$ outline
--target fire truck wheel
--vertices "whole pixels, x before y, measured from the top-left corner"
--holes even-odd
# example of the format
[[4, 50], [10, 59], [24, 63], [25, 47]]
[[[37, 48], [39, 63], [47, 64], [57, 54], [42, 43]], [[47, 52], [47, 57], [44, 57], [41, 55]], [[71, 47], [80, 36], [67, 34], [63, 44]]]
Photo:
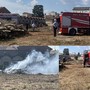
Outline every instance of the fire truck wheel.
[[76, 31], [74, 28], [70, 29], [69, 34], [69, 35], [73, 36], [76, 35]]

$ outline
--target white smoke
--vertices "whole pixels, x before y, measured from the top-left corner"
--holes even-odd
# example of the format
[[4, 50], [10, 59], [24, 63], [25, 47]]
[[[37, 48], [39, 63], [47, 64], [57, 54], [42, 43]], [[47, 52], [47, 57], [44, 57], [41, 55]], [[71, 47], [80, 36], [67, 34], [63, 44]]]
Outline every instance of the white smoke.
[[42, 52], [38, 52], [34, 50], [28, 55], [27, 55], [26, 59], [22, 61], [18, 61], [16, 64], [12, 65], [11, 65], [7, 68], [4, 70], [4, 72], [9, 74], [12, 73], [18, 73], [16, 72], [20, 71], [27, 74], [40, 74], [38, 73], [45, 74], [58, 74], [59, 70], [59, 57], [58, 52], [56, 52], [52, 54], [47, 51], [45, 54], [40, 53]]

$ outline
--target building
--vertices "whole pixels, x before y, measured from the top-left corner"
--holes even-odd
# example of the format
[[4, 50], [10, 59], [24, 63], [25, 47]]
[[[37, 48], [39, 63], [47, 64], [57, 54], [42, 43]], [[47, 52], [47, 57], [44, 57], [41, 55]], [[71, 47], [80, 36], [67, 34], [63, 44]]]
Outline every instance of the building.
[[53, 20], [54, 18], [54, 16], [50, 15], [46, 15], [45, 17], [46, 21]]
[[24, 11], [23, 16], [28, 17], [32, 17], [32, 14], [27, 12], [25, 12]]
[[19, 14], [14, 14], [9, 12], [11, 11], [7, 10], [7, 8], [3, 7], [1, 10], [1, 12], [4, 12], [2, 13], [0, 13], [0, 20], [7, 20], [15, 22], [17, 24], [21, 24], [26, 25], [28, 23], [30, 27], [33, 21], [34, 23], [35, 21], [35, 25], [38, 27], [41, 26], [46, 25], [45, 19], [43, 18], [33, 17], [31, 13], [26, 12], [25, 11], [21, 17]]
[[17, 23], [18, 23], [18, 20], [20, 16], [19, 14], [15, 14], [7, 13], [0, 13], [0, 19], [13, 21]]
[[49, 13], [49, 15], [56, 16], [58, 15], [58, 13], [53, 11]]
[[12, 13], [5, 7], [0, 7], [0, 13]]
[[73, 12], [77, 12], [84, 13], [90, 13], [90, 7], [75, 7], [71, 10], [73, 10]]
[[13, 14], [5, 7], [0, 7], [0, 19], [9, 20], [16, 21], [14, 22], [18, 23], [18, 18], [20, 17], [19, 14]]

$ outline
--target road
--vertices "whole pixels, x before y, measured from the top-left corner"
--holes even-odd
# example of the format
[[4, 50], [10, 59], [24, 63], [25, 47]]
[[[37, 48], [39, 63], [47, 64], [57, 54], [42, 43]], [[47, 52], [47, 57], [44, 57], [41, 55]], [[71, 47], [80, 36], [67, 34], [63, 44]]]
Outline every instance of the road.
[[60, 86], [60, 90], [90, 90], [90, 67], [83, 68], [82, 64], [78, 62], [75, 62], [71, 63], [69, 65], [65, 65], [65, 67], [60, 73], [59, 78]]

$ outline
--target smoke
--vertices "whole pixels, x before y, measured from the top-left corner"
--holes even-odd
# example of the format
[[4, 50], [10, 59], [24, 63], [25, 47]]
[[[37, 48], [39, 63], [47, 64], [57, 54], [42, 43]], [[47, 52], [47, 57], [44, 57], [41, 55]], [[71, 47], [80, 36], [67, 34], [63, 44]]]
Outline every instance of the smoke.
[[15, 64], [10, 65], [9, 67], [4, 70], [4, 72], [9, 74], [12, 73], [17, 73], [18, 72], [28, 74], [40, 74], [38, 73], [45, 74], [58, 74], [59, 70], [59, 56], [57, 51], [53, 52], [54, 53], [49, 53], [48, 51], [43, 54], [40, 52], [38, 52], [34, 50], [29, 54], [28, 54], [25, 60], [21, 61], [19, 61]]

